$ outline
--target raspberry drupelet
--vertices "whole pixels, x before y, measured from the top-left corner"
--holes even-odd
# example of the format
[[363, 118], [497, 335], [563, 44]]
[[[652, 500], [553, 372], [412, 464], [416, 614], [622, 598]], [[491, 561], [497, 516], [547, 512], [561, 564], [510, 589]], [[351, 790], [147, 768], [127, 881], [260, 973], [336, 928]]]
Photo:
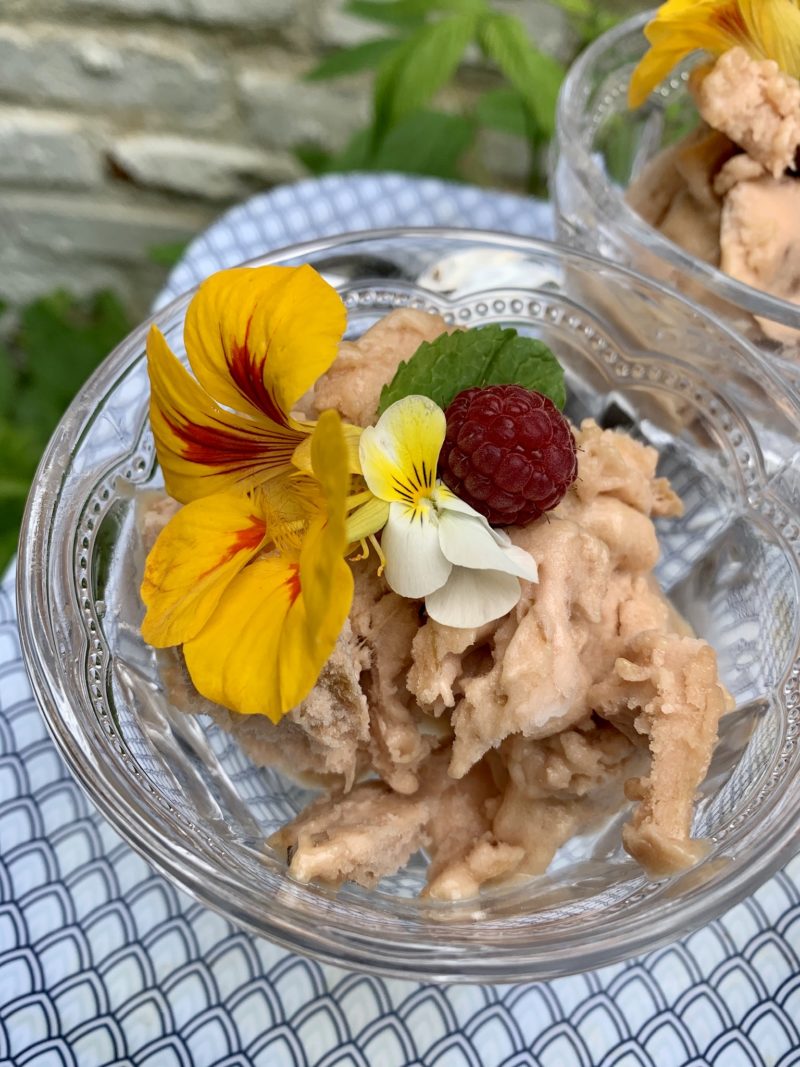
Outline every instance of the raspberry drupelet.
[[568, 422], [548, 397], [515, 384], [468, 388], [457, 395], [446, 410], [447, 429], [439, 463], [441, 477], [449, 488], [483, 515], [493, 526], [522, 525], [535, 519], [558, 504], [577, 475], [576, 445]]

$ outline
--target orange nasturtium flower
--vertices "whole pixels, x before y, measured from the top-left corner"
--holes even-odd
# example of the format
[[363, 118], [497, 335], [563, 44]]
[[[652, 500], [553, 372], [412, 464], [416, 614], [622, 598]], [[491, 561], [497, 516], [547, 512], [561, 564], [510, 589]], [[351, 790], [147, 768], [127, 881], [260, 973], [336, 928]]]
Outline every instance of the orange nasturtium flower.
[[353, 575], [344, 557], [347, 546], [345, 522], [350, 481], [348, 449], [338, 413], [329, 410], [320, 417], [310, 440], [310, 474], [297, 471], [274, 478], [246, 492], [227, 489], [192, 501], [178, 511], [160, 534], [147, 559], [141, 594], [147, 609], [142, 628], [144, 639], [155, 648], [182, 644], [186, 664], [195, 687], [205, 697], [241, 714], [265, 714], [276, 722], [308, 694], [335, 645], [353, 601]]
[[246, 490], [291, 470], [292, 455], [314, 426], [291, 415], [295, 404], [334, 361], [345, 326], [347, 314], [339, 294], [310, 266], [292, 267], [233, 268], [213, 275], [202, 284], [187, 310], [184, 339], [191, 375], [171, 351], [162, 333], [153, 325], [147, 340], [148, 369], [151, 385], [150, 414], [157, 452], [169, 495], [184, 504], [224, 489]]
[[773, 59], [785, 73], [800, 78], [800, 0], [669, 0], [660, 7], [644, 32], [651, 46], [634, 71], [629, 86], [629, 101], [631, 108], [640, 106], [654, 87], [665, 78], [684, 57], [697, 50], [705, 50], [716, 57], [737, 46], [743, 47], [755, 60]]

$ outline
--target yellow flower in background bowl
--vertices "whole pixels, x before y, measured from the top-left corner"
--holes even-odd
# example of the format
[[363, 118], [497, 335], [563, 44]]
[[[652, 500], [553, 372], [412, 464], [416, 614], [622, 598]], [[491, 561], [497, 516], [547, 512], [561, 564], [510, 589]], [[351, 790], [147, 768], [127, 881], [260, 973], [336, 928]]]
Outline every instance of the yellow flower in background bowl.
[[667, 0], [644, 31], [651, 46], [634, 71], [629, 86], [629, 103], [632, 108], [640, 106], [654, 87], [665, 78], [684, 57], [697, 50], [704, 50], [717, 57], [732, 48], [742, 46], [755, 59], [772, 59], [788, 74], [800, 78], [800, 5], [797, 0]]
[[151, 385], [150, 414], [157, 452], [168, 493], [183, 504], [225, 489], [247, 490], [292, 469], [292, 454], [313, 430], [313, 424], [291, 416], [295, 404], [333, 363], [346, 323], [346, 312], [340, 296], [316, 271], [305, 265], [296, 268], [273, 266], [224, 270], [210, 277], [201, 286], [187, 309], [184, 338], [191, 375], [171, 351], [162, 333], [153, 325], [147, 340], [148, 369]]
[[181, 645], [192, 683], [203, 696], [241, 714], [265, 714], [275, 722], [307, 696], [334, 647], [352, 605], [353, 575], [344, 557], [346, 548], [345, 517], [350, 480], [347, 446], [338, 413], [324, 412], [310, 438], [312, 476], [300, 472], [274, 479], [246, 494], [228, 490], [192, 501], [175, 514], [159, 536], [148, 557], [141, 592], [147, 611], [141, 630], [145, 640], [154, 647]]

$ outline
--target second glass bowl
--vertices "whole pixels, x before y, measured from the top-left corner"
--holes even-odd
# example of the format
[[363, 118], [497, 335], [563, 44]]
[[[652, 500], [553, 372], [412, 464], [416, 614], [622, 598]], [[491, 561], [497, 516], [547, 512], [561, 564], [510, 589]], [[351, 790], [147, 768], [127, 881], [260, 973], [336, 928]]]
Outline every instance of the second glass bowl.
[[556, 209], [558, 238], [564, 242], [624, 264], [661, 281], [715, 312], [754, 342], [779, 369], [795, 390], [800, 389], [800, 332], [796, 344], [770, 340], [755, 319], [800, 331], [800, 308], [740, 282], [680, 248], [642, 219], [624, 200], [627, 187], [658, 152], [681, 139], [700, 122], [687, 85], [689, 72], [701, 57], [690, 57], [653, 93], [644, 107], [630, 111], [626, 100], [631, 72], [649, 47], [642, 31], [655, 12], [650, 12], [631, 18], [600, 37], [573, 65], [563, 85], [559, 100], [551, 188]]
[[[465, 325], [499, 322], [546, 341], [566, 368], [572, 421], [591, 415], [605, 426], [622, 426], [660, 449], [662, 467], [686, 502], [686, 516], [660, 526], [660, 580], [678, 608], [717, 651], [723, 678], [738, 705], [722, 722], [721, 741], [696, 806], [695, 833], [712, 839], [711, 853], [697, 867], [671, 879], [650, 882], [620, 846], [623, 813], [563, 847], [546, 875], [453, 904], [418, 899], [425, 869], [421, 857], [370, 893], [350, 884], [337, 894], [292, 880], [284, 857], [264, 849], [264, 839], [307, 804], [309, 792], [274, 769], [257, 768], [210, 719], [186, 714], [168, 701], [155, 654], [140, 638], [142, 558], [136, 528], [137, 501], [161, 483], [149, 426], [144, 324], [108, 358], [76, 398], [47, 449], [32, 492], [21, 538], [18, 591], [22, 644], [33, 686], [56, 744], [70, 769], [117, 831], [163, 875], [243, 928], [325, 961], [411, 979], [531, 981], [610, 963], [675, 939], [740, 900], [788, 859], [797, 842], [800, 804], [800, 642], [799, 409], [782, 397], [773, 371], [724, 325], [648, 280], [599, 260], [543, 242], [466, 231], [420, 231], [360, 233], [287, 249], [264, 262], [313, 265], [340, 291], [348, 309], [348, 337], [355, 338], [393, 307], [416, 307]], [[770, 411], [772, 442], [762, 448], [749, 415], [725, 390], [728, 383]], [[179, 352], [189, 293], [154, 316], [171, 346]], [[515, 284], [487, 291], [486, 272], [493, 263], [513, 269]], [[727, 382], [714, 372], [721, 359], [728, 366]]]

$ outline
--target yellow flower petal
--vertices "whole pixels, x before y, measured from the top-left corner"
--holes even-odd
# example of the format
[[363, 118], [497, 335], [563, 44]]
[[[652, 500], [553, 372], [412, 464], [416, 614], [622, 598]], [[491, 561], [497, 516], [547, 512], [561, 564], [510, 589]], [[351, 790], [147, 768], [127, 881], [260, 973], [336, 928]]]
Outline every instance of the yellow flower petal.
[[167, 647], [180, 644], [196, 635], [214, 612], [225, 589], [241, 569], [262, 550], [267, 538], [265, 522], [254, 500], [244, 494], [220, 493], [188, 504], [176, 513], [160, 534], [147, 559], [141, 593], [147, 609], [141, 630], [145, 641], [155, 647]]
[[276, 723], [292, 705], [286, 705], [281, 694], [280, 663], [282, 636], [288, 615], [299, 596], [298, 564], [283, 557], [258, 558], [231, 581], [211, 618], [198, 635], [184, 644], [183, 651], [188, 670], [196, 689], [208, 699], [241, 714], [266, 714]]
[[628, 99], [629, 107], [636, 108], [642, 105], [647, 99], [650, 93], [660, 82], [664, 80], [692, 48], [686, 49], [682, 44], [674, 47], [651, 47], [636, 67], [629, 82]]
[[275, 266], [226, 270], [209, 277], [200, 287], [188, 309], [185, 328], [185, 343], [190, 365], [200, 383], [215, 401], [259, 419], [263, 416], [281, 426], [290, 426], [290, 410], [335, 359], [346, 322], [346, 312], [339, 294], [309, 265], [294, 268]]
[[[313, 522], [304, 540], [300, 555], [299, 574], [306, 619], [300, 620], [300, 611], [291, 621], [295, 624], [296, 643], [288, 638], [284, 641], [282, 664], [282, 690], [290, 708], [307, 694], [298, 655], [314, 665], [314, 681], [332, 651], [350, 609], [353, 593], [353, 575], [343, 556], [348, 544], [346, 533], [346, 502], [350, 485], [347, 448], [340, 418], [335, 411], [327, 411], [321, 416], [312, 438], [311, 449], [312, 469], [321, 487], [325, 502], [325, 514]], [[305, 652], [298, 651], [305, 643]]]
[[776, 61], [782, 70], [795, 77], [800, 77], [800, 7], [795, 0], [739, 0], [742, 13], [752, 39], [759, 43], [763, 55]]
[[147, 339], [148, 370], [151, 386], [150, 414], [158, 458], [169, 494], [183, 503], [235, 486], [243, 492], [266, 479], [290, 470], [293, 453], [304, 434], [296, 428], [280, 426], [262, 418], [260, 422], [222, 408], [215, 403], [170, 350], [162, 333], [153, 325]]
[[446, 430], [446, 419], [443, 411], [428, 397], [412, 395], [395, 402], [383, 414], [376, 425], [363, 430], [360, 442], [360, 459], [363, 475], [370, 490], [382, 500], [413, 505], [421, 496], [430, 496], [435, 484], [437, 465]]
[[352, 605], [354, 583], [351, 569], [343, 557], [343, 538], [336, 537], [321, 519], [309, 532], [304, 542], [299, 564], [299, 579], [302, 595], [288, 615], [281, 640], [280, 671], [281, 711], [285, 712], [296, 706], [307, 696], [332, 652]]
[[335, 644], [352, 604], [353, 576], [343, 557], [345, 547], [345, 505], [349, 488], [347, 450], [338, 414], [326, 411], [314, 431], [311, 454], [312, 466], [320, 485], [324, 510], [313, 518], [297, 558], [284, 556], [257, 559], [233, 579], [221, 598], [217, 610], [199, 634], [183, 646], [186, 663], [195, 686], [206, 697], [242, 714], [266, 714], [275, 722], [304, 699], [316, 681]]
[[385, 526], [390, 514], [391, 504], [374, 496], [349, 514], [345, 528], [348, 543], [353, 543], [363, 540], [379, 531]]
[[800, 8], [796, 0], [668, 0], [644, 30], [651, 47], [633, 73], [629, 88], [629, 101], [631, 108], [643, 104], [652, 89], [686, 56], [697, 50], [705, 50], [717, 56], [734, 47], [743, 46], [754, 59], [772, 58], [789, 74], [800, 77]]
[[[347, 449], [349, 471], [353, 474], [361, 474], [361, 469], [359, 457], [359, 444], [362, 431], [361, 427], [342, 422], [341, 427], [344, 435]], [[293, 455], [293, 463], [301, 471], [311, 471], [311, 438], [310, 434], [300, 441]], [[308, 424], [313, 430], [313, 424]]]

